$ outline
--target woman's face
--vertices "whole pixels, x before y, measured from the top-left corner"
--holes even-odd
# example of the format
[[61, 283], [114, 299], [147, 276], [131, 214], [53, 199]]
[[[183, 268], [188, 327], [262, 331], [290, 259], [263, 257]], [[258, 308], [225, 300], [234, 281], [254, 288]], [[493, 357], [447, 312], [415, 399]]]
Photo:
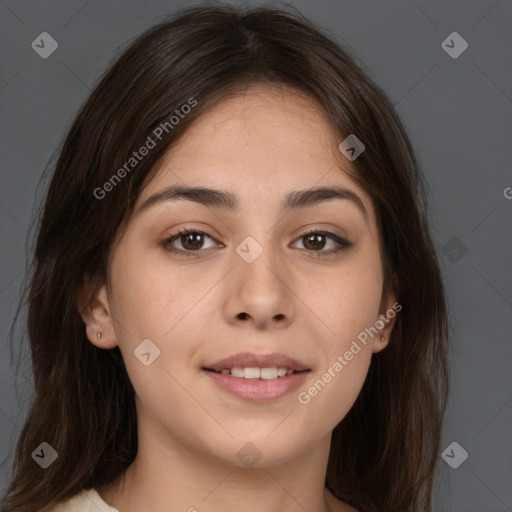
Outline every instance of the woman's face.
[[[103, 348], [119, 346], [136, 393], [139, 433], [157, 449], [171, 452], [177, 446], [240, 466], [246, 464], [269, 465], [290, 460], [319, 446], [327, 447], [331, 431], [351, 408], [366, 378], [372, 353], [384, 349], [393, 321], [386, 323], [373, 338], [368, 331], [392, 305], [395, 297], [383, 293], [383, 277], [376, 220], [370, 197], [345, 173], [351, 162], [335, 154], [337, 143], [317, 105], [292, 90], [259, 87], [223, 102], [197, 120], [182, 140], [169, 151], [163, 165], [138, 198], [133, 217], [110, 258], [111, 281], [98, 295], [108, 313], [97, 325], [86, 328], [90, 341]], [[172, 195], [171, 187], [214, 189], [219, 192]], [[336, 198], [312, 192], [321, 187], [341, 189], [345, 192]], [[167, 240], [184, 228], [201, 232]], [[95, 329], [104, 331], [103, 339], [97, 340]]]

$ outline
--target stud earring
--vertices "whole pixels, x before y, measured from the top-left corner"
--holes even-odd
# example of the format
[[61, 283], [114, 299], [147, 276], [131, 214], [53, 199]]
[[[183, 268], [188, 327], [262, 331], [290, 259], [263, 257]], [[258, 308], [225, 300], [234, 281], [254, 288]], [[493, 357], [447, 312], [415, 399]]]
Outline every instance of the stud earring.
[[386, 338], [385, 337], [381, 335], [380, 337], [381, 341], [386, 341]]
[[100, 339], [102, 338], [102, 333], [100, 332], [97, 333], [97, 338]]

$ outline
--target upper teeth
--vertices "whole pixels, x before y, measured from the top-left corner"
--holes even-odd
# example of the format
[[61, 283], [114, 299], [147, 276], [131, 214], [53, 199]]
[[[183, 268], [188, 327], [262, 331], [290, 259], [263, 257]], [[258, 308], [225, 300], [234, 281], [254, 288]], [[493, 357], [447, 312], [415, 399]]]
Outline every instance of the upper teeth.
[[278, 377], [282, 377], [294, 373], [294, 370], [290, 369], [273, 367], [262, 368], [254, 367], [234, 367], [230, 369], [224, 369], [220, 372], [226, 375], [230, 374], [235, 377], [250, 379], [274, 379]]

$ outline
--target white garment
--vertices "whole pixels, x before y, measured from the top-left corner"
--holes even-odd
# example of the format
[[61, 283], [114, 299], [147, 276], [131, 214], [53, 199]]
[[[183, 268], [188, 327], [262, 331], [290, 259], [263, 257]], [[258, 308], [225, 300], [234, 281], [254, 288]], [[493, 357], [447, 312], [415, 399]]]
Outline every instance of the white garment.
[[53, 508], [51, 512], [120, 512], [115, 508], [110, 506], [106, 503], [103, 500], [95, 489], [89, 489], [83, 491], [67, 500], [60, 503], [54, 508]]

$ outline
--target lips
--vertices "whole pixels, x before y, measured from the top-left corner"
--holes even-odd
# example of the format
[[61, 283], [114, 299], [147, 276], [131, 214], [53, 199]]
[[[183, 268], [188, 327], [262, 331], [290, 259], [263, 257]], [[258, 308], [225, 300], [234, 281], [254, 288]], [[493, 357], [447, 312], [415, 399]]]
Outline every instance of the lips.
[[247, 352], [234, 355], [206, 365], [202, 369], [205, 375], [211, 379], [219, 388], [243, 400], [251, 402], [266, 402], [276, 400], [287, 395], [293, 390], [303, 384], [311, 369], [299, 361], [283, 354], [277, 353], [262, 355]]
[[298, 372], [311, 369], [308, 366], [293, 358], [281, 353], [276, 353], [264, 355], [247, 352], [233, 355], [218, 361], [204, 365], [203, 369], [208, 370], [213, 370], [219, 372], [223, 370], [235, 368], [246, 368], [250, 367], [257, 368], [273, 368], [271, 367], [283, 368], [287, 370], [292, 370]]

